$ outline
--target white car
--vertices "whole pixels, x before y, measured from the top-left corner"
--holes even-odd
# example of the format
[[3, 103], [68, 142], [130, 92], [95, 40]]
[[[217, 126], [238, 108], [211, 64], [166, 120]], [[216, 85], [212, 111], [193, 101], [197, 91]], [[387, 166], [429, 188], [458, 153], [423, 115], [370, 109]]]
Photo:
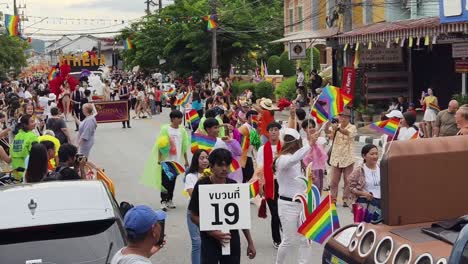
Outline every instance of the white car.
[[126, 245], [123, 223], [118, 206], [113, 197], [101, 181], [62, 181], [31, 184], [12, 185], [0, 187], [0, 207], [3, 211], [0, 218], [0, 263], [12, 263], [35, 264], [44, 263], [61, 264], [84, 263], [94, 264], [108, 263], [114, 254], [121, 248]]

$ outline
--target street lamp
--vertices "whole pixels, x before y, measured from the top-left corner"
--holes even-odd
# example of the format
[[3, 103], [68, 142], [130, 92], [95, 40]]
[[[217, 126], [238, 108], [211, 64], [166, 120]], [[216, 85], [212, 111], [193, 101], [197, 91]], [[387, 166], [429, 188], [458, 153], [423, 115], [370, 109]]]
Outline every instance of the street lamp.
[[280, 74], [280, 70], [278, 68], [276, 71], [277, 74]]

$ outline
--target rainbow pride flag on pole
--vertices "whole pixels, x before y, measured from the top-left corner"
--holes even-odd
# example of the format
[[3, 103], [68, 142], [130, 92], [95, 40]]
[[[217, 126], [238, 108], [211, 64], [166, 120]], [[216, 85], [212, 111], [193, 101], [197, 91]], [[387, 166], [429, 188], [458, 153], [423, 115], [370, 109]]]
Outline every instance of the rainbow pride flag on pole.
[[183, 166], [178, 163], [174, 161], [166, 161], [161, 163], [162, 168], [170, 180], [172, 180], [178, 176], [179, 175], [185, 172], [185, 170]]
[[178, 99], [175, 103], [176, 106], [182, 106], [184, 107], [189, 101], [191, 97], [192, 93], [189, 92], [185, 94], [182, 98]]
[[391, 118], [393, 119], [383, 120], [385, 121], [380, 121], [370, 124], [370, 128], [371, 128], [377, 131], [377, 132], [385, 134], [393, 137], [395, 134], [398, 128], [400, 121], [400, 120], [396, 118]]
[[59, 72], [60, 71], [56, 68], [58, 67], [53, 67], [50, 71], [48, 75], [48, 80], [51, 81], [57, 77]]
[[198, 126], [200, 121], [200, 118], [197, 111], [193, 109], [186, 113], [186, 119], [190, 124], [192, 128]]
[[233, 157], [231, 164], [229, 168], [231, 173], [234, 172], [240, 168], [239, 162], [235, 159]]
[[299, 227], [298, 232], [303, 235], [309, 239], [321, 244], [330, 236], [340, 227], [338, 216], [335, 204], [332, 202], [329, 194], [320, 204], [317, 209], [315, 209], [311, 215], [307, 217], [306, 221]]
[[9, 36], [18, 36], [19, 34], [18, 28], [19, 22], [19, 16], [9, 15], [5, 15], [5, 27]]
[[316, 118], [317, 123], [321, 124], [325, 122], [329, 119], [329, 116], [327, 112], [320, 103], [317, 102], [311, 112], [311, 115]]
[[134, 45], [130, 37], [127, 37], [124, 41], [124, 48], [125, 50], [129, 50], [134, 49]]
[[203, 17], [204, 20], [207, 21], [207, 29], [210, 31], [217, 28], [217, 21], [216, 23], [217, 16], [214, 14], [210, 15], [208, 15]]
[[256, 181], [255, 181], [251, 183], [250, 184], [250, 198], [254, 198], [258, 195], [260, 187], [259, 182], [257, 179]]
[[317, 118], [317, 122], [322, 123], [330, 119], [335, 117], [341, 113], [344, 109], [344, 107], [352, 101], [352, 97], [342, 92], [340, 88], [333, 86], [326, 86], [323, 90], [318, 99], [318, 101], [326, 102], [326, 106], [324, 107], [318, 103], [315, 104], [313, 110], [312, 108], [311, 114]]
[[207, 150], [209, 153], [212, 150], [216, 143], [217, 139], [201, 134], [197, 133], [193, 133], [195, 134], [192, 134], [191, 143], [191, 149], [192, 153], [199, 149]]

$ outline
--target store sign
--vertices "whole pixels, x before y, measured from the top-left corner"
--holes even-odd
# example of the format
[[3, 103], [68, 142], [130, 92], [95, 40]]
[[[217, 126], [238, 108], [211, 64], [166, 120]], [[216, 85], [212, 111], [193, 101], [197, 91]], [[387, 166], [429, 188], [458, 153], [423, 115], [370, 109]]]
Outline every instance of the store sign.
[[468, 58], [468, 43], [455, 43], [453, 44], [452, 45], [452, 58]]
[[306, 51], [306, 43], [302, 42], [298, 43], [289, 43], [289, 58], [290, 60], [299, 59], [305, 59], [307, 58]]
[[440, 0], [440, 9], [439, 7], [440, 13], [440, 22], [442, 23], [463, 22], [468, 21], [468, 0]]
[[456, 62], [455, 60], [455, 72], [458, 73], [468, 73], [468, 61], [457, 60]]
[[377, 47], [379, 48], [368, 49], [364, 49], [360, 50], [360, 64], [391, 64], [402, 63], [403, 59], [402, 48], [399, 47], [393, 48]]

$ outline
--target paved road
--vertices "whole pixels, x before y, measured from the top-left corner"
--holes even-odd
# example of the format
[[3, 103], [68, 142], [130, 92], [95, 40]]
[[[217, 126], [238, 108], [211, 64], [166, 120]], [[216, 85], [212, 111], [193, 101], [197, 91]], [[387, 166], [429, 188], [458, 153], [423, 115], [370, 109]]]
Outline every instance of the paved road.
[[[107, 173], [113, 180], [116, 186], [116, 195], [117, 201], [126, 201], [136, 204], [146, 204], [156, 209], [160, 207], [160, 198], [158, 192], [140, 184], [139, 179], [142, 173], [145, 162], [155, 141], [161, 125], [168, 122], [168, 109], [165, 114], [153, 117], [153, 119], [132, 120], [132, 129], [122, 129], [120, 123], [106, 124], [100, 124], [97, 129], [95, 145], [91, 153], [91, 160], [100, 167], [104, 168]], [[153, 257], [153, 263], [190, 263], [190, 240], [187, 229], [186, 216], [187, 198], [182, 195], [182, 177], [180, 177], [176, 186], [174, 201], [178, 208], [168, 212], [168, 218], [166, 226], [167, 234], [167, 246], [159, 253]], [[257, 213], [256, 205], [252, 205], [252, 226], [251, 230], [257, 251], [257, 259], [249, 260], [243, 256], [242, 263], [274, 263], [276, 258], [276, 250], [272, 245], [269, 219], [260, 219], [256, 217]], [[341, 225], [352, 223], [352, 216], [348, 208], [342, 208], [340, 203], [338, 209]], [[314, 243], [311, 247], [311, 263], [320, 263], [323, 247]], [[358, 157], [362, 144], [356, 143], [355, 152]], [[288, 263], [295, 263], [291, 259]], [[245, 244], [245, 240], [241, 241]]]

